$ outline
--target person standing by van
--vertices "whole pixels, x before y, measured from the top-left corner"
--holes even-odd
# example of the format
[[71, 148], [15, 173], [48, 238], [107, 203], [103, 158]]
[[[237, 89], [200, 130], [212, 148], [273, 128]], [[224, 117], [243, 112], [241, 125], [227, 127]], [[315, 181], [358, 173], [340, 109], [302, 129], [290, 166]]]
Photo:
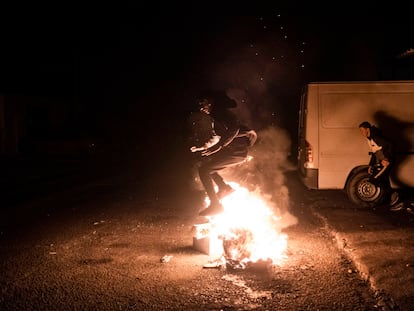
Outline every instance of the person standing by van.
[[389, 174], [394, 162], [393, 147], [390, 141], [383, 136], [380, 129], [366, 121], [364, 121], [359, 125], [359, 129], [363, 137], [366, 137], [369, 148], [369, 153], [371, 156], [369, 163], [368, 173], [370, 174], [374, 183], [378, 183], [383, 188], [390, 200], [391, 210], [393, 211], [398, 210], [392, 208], [399, 200], [398, 192], [394, 191], [391, 187]]

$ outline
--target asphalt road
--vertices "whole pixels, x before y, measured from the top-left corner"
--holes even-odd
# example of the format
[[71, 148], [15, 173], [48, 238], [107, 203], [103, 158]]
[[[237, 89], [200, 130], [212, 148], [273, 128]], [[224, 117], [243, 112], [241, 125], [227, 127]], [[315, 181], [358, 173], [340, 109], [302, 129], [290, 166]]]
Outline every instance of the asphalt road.
[[[358, 207], [347, 201], [344, 193], [337, 191], [320, 191], [309, 194], [310, 201], [309, 206], [314, 216], [319, 217], [334, 238], [339, 248], [344, 250], [347, 256], [355, 264], [362, 279], [366, 280], [370, 287], [377, 295], [381, 296], [379, 304], [387, 310], [412, 310], [414, 306], [414, 215], [405, 209], [395, 212], [390, 211], [388, 206], [381, 206], [374, 209], [367, 209]], [[406, 207], [412, 207], [413, 197], [409, 197], [401, 202]]]
[[[362, 210], [349, 203], [341, 191], [315, 192], [303, 189], [293, 173], [287, 173], [285, 181], [289, 190], [288, 214], [298, 222], [283, 229], [288, 237], [287, 259], [283, 265], [270, 265], [233, 270], [226, 266], [210, 269], [202, 268], [211, 258], [193, 248], [194, 226], [202, 199], [198, 191], [186, 189], [179, 179], [165, 177], [160, 185], [160, 175], [144, 186], [130, 171], [128, 175], [96, 180], [40, 196], [14, 207], [14, 213], [7, 226], [3, 220], [0, 245], [1, 253], [0, 309], [5, 310], [275, 310], [409, 310], [413, 307], [413, 224], [412, 216], [381, 210]], [[171, 256], [168, 262], [162, 262], [163, 256]]]

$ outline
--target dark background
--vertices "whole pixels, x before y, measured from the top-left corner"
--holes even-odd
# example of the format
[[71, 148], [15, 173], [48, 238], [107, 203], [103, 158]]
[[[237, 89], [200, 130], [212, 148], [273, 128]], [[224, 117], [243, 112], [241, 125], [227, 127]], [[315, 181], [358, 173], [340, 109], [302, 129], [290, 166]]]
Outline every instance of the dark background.
[[162, 158], [185, 145], [185, 123], [189, 111], [194, 108], [194, 99], [203, 90], [210, 89], [237, 93], [239, 100], [244, 100], [255, 119], [248, 121], [258, 130], [271, 124], [288, 129], [293, 141], [296, 139], [297, 115], [301, 88], [311, 81], [414, 79], [413, 57], [398, 57], [414, 46], [413, 36], [414, 24], [409, 8], [404, 3], [381, 5], [377, 3], [339, 2], [328, 4], [297, 1], [268, 3], [204, 2], [196, 4], [154, 2], [150, 3], [126, 2], [79, 4], [75, 2], [2, 5], [2, 15], [0, 65], [0, 92], [8, 103], [16, 102], [24, 106], [24, 116], [19, 124], [18, 143], [15, 153], [33, 152], [34, 141], [75, 139], [87, 137], [95, 141], [112, 155], [133, 152], [140, 154], [145, 160]]

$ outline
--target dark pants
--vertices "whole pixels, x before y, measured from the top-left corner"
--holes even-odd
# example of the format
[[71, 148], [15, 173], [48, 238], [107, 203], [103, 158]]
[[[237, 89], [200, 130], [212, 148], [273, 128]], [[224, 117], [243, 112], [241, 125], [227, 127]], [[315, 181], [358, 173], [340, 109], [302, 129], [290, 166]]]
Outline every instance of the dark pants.
[[246, 159], [247, 155], [247, 148], [241, 149], [224, 148], [224, 149], [216, 153], [206, 157], [202, 159], [199, 168], [199, 176], [205, 190], [211, 202], [211, 204], [215, 204], [219, 203], [214, 187], [213, 180], [220, 190], [226, 185], [223, 179], [219, 172], [224, 169], [242, 163]]
[[[386, 195], [387, 199], [390, 199], [392, 194], [394, 191], [391, 186], [390, 179], [390, 172], [392, 168], [392, 167], [391, 163], [387, 168], [382, 171], [383, 167], [380, 163], [380, 162], [381, 161], [377, 160], [375, 165], [372, 166], [372, 170], [373, 168], [372, 174], [371, 181], [375, 184], [381, 187], [384, 191]], [[379, 174], [379, 176], [375, 178], [376, 175]]]

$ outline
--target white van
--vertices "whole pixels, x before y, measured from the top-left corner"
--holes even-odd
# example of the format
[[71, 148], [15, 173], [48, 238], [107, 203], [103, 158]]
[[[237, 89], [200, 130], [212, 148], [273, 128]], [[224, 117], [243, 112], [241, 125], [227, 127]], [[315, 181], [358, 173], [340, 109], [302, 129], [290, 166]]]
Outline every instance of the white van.
[[396, 163], [391, 173], [391, 184], [393, 188], [409, 188], [414, 187], [414, 81], [370, 81], [368, 82], [334, 82], [310, 83], [305, 86], [301, 98], [299, 116], [298, 139], [298, 172], [305, 186], [310, 189], [344, 189], [352, 202], [362, 206], [372, 207], [381, 204], [384, 200], [384, 191], [370, 182], [367, 167], [370, 159], [368, 146], [365, 138], [361, 135], [358, 127], [361, 122], [368, 121], [382, 130], [383, 134], [393, 142], [396, 153]]

